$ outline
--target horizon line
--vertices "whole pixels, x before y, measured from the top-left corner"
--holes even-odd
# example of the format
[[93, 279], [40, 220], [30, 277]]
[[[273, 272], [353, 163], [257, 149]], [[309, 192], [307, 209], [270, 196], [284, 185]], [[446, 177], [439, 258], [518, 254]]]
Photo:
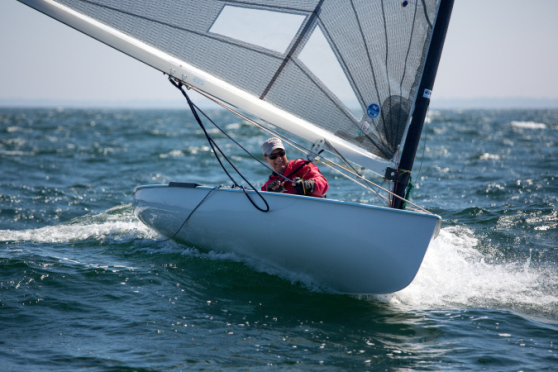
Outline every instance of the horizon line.
[[[42, 98], [36, 99], [0, 98], [0, 108], [95, 108], [150, 109], [178, 109], [182, 108], [189, 109], [184, 100], [150, 100], [146, 99], [138, 100], [96, 100], [74, 99], [46, 99]], [[558, 109], [558, 98], [509, 97], [501, 97], [451, 98], [439, 98], [437, 99], [433, 97], [430, 104], [430, 109]], [[221, 108], [218, 104], [205, 99], [196, 104], [203, 109]]]

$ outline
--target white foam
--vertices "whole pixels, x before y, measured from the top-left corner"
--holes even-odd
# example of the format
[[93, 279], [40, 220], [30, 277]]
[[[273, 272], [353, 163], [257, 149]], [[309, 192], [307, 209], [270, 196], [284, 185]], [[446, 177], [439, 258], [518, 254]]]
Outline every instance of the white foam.
[[139, 238], [152, 238], [157, 237], [157, 233], [149, 229], [139, 221], [133, 217], [132, 213], [123, 213], [114, 214], [117, 209], [123, 210], [130, 206], [119, 206], [100, 214], [84, 216], [70, 223], [50, 226], [36, 229], [22, 230], [0, 230], [0, 242], [5, 241], [25, 241], [41, 243], [54, 243], [83, 241], [91, 239], [102, 240], [100, 241], [111, 240], [126, 241]]
[[82, 241], [92, 239], [100, 240], [118, 236], [122, 237], [127, 234], [131, 234], [131, 236], [136, 237], [143, 235], [147, 238], [153, 236], [153, 232], [143, 228], [143, 225], [137, 222], [124, 222], [108, 222], [96, 224], [79, 224], [50, 226], [38, 229], [22, 230], [0, 230], [0, 242], [5, 241], [23, 241], [51, 243]]
[[240, 122], [236, 123], [234, 123], [226, 125], [225, 128], [225, 129], [230, 130], [237, 130], [241, 128], [242, 127], [242, 123]]
[[499, 160], [500, 158], [500, 156], [496, 154], [483, 153], [479, 158], [481, 160]]
[[546, 129], [547, 125], [543, 123], [539, 123], [531, 121], [512, 121], [511, 124], [513, 127], [527, 129]]
[[[435, 241], [431, 243], [422, 265], [414, 281], [407, 288], [392, 295], [373, 296], [374, 300], [379, 300], [397, 306], [414, 309], [451, 308], [467, 308], [474, 307], [506, 309], [558, 318], [558, 270], [554, 267], [531, 267], [530, 259], [499, 261], [468, 227], [444, 227]], [[306, 276], [279, 269], [254, 259], [239, 256], [233, 253], [205, 252], [170, 241], [144, 225], [123, 206], [97, 215], [85, 216], [72, 223], [27, 230], [0, 230], [0, 241], [25, 241], [51, 243], [84, 241], [92, 239], [106, 243], [115, 242], [119, 243], [134, 242], [135, 248], [158, 254], [179, 254], [219, 261], [242, 262], [256, 271], [274, 275], [293, 283], [300, 283], [311, 290], [322, 291], [319, 286]]]
[[432, 243], [425, 257], [423, 264], [416, 277], [409, 287], [392, 295], [378, 296], [380, 300], [395, 304], [406, 305], [419, 309], [426, 308], [485, 307], [515, 310], [525, 312], [543, 313], [554, 317], [558, 316], [558, 273], [553, 268], [531, 268], [530, 260], [501, 262], [489, 253], [480, 251], [479, 241], [471, 230], [465, 227], [448, 227], [441, 230], [439, 237]]
[[[271, 265], [250, 257], [244, 256], [240, 256], [231, 252], [216, 252], [218, 251], [201, 252], [193, 248], [184, 249], [184, 246], [172, 245], [177, 243], [170, 242], [166, 247], [166, 251], [176, 253], [178, 249], [182, 255], [193, 257], [199, 257], [215, 261], [225, 261], [240, 262], [245, 264], [253, 270], [258, 272], [276, 276], [293, 284], [300, 284], [313, 291], [321, 291], [324, 289], [314, 282], [312, 278], [304, 274], [300, 273], [291, 272], [287, 270], [277, 268]], [[156, 249], [161, 252], [160, 248]]]

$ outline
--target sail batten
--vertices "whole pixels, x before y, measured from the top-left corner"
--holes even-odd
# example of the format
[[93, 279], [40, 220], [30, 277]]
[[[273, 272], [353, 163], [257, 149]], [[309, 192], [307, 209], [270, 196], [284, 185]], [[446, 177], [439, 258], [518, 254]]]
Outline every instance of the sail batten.
[[163, 0], [155, 2], [146, 0], [19, 0], [133, 57], [180, 79], [211, 95], [245, 110], [311, 142], [326, 139], [347, 158], [380, 174], [394, 161], [394, 157], [402, 143], [410, 121], [436, 14], [441, 0], [423, 0], [415, 2], [358, 0], [279, 0], [272, 3], [261, 0], [228, 1], [224, 0]]
[[260, 99], [264, 99], [273, 85], [276, 81], [278, 77], [283, 71], [286, 65], [291, 59], [293, 55], [297, 50], [304, 37], [308, 34], [309, 30], [314, 27], [316, 19], [320, 10], [323, 0], [320, 0], [306, 21], [303, 29], [293, 42], [288, 53], [283, 60], [282, 64], [276, 71], [260, 97]]

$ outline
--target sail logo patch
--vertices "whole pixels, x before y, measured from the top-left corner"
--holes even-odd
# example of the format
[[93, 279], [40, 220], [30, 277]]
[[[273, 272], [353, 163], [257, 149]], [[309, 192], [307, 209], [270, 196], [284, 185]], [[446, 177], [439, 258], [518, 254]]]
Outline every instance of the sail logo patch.
[[373, 119], [379, 116], [380, 112], [380, 107], [379, 105], [374, 103], [374, 104], [369, 105], [367, 109], [367, 115], [371, 118]]

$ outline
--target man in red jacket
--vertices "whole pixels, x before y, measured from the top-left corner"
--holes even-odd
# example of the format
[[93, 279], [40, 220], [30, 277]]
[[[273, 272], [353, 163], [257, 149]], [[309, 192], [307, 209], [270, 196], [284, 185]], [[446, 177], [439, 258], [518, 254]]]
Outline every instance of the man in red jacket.
[[[274, 171], [265, 184], [261, 188], [262, 191], [276, 192], [283, 192], [293, 194], [314, 196], [317, 197], [324, 197], [328, 189], [328, 185], [327, 181], [318, 168], [311, 162], [300, 159], [289, 161], [287, 159], [285, 147], [279, 138], [274, 137], [266, 140], [262, 146], [262, 150], [265, 160]], [[293, 182], [287, 181], [285, 178], [292, 180]], [[283, 177], [278, 176], [283, 174]]]

